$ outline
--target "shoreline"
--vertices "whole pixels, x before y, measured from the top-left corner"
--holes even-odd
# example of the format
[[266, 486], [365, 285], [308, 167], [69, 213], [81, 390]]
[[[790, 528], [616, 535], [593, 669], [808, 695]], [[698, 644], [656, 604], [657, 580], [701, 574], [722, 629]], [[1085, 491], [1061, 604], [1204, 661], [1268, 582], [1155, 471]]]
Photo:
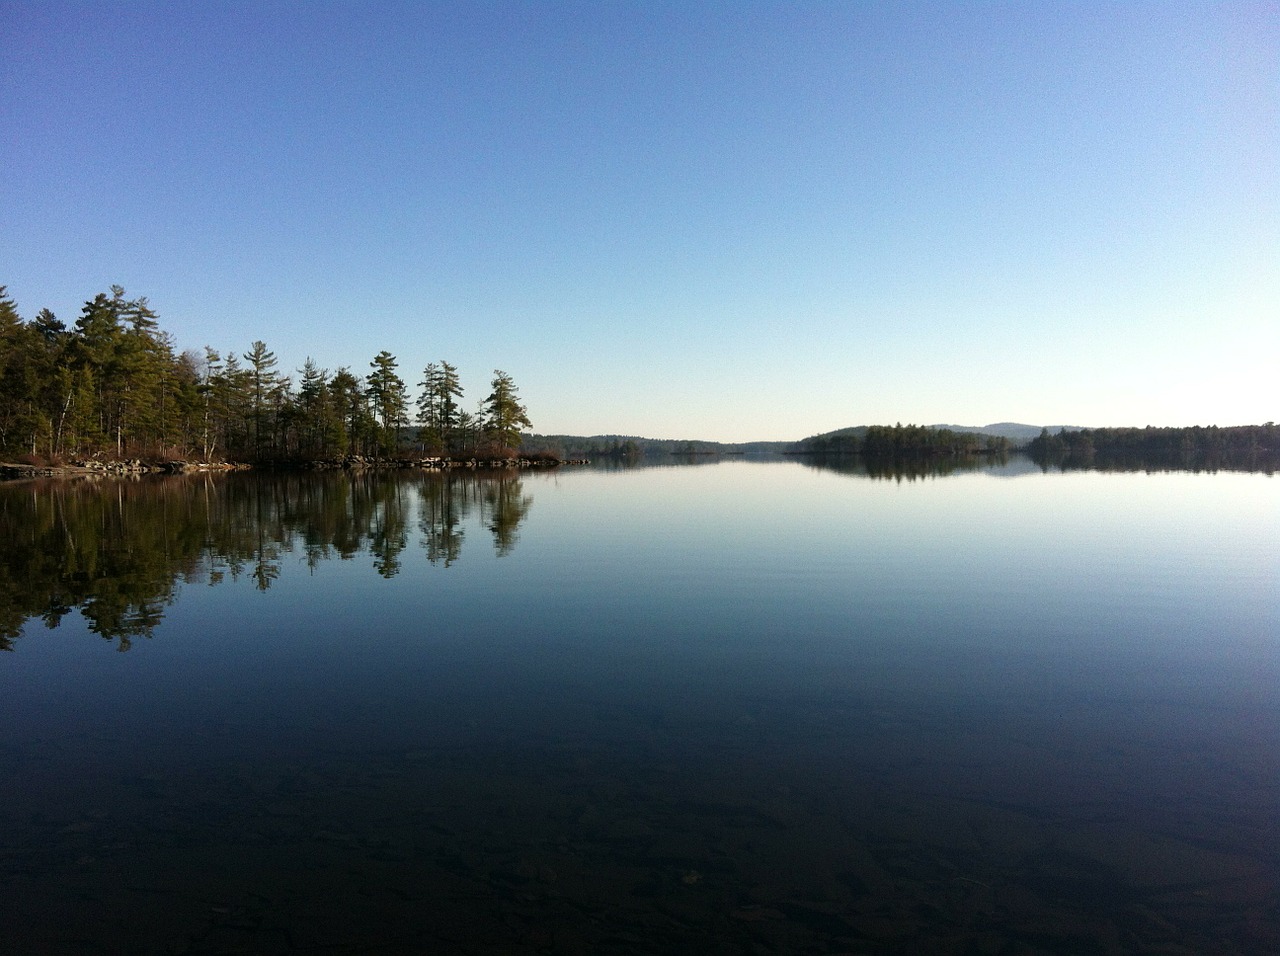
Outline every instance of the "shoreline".
[[0, 462], [0, 481], [39, 478], [93, 478], [138, 477], [144, 475], [217, 474], [238, 471], [323, 471], [379, 469], [414, 469], [443, 472], [455, 469], [484, 470], [543, 468], [590, 464], [590, 459], [526, 458], [431, 457], [385, 458], [366, 456], [348, 456], [341, 458], [306, 460], [269, 461], [255, 464], [246, 462], [205, 462], [177, 459], [145, 461], [141, 459], [89, 460], [65, 465], [40, 465], [12, 462]]

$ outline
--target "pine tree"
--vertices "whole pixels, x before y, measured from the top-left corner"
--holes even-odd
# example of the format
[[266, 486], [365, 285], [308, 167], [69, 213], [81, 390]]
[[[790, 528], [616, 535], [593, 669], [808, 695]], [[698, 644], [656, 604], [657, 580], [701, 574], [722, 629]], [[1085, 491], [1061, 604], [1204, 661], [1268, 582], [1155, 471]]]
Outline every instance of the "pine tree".
[[399, 429], [405, 424], [408, 406], [408, 396], [405, 384], [395, 372], [397, 365], [395, 356], [383, 349], [370, 364], [374, 371], [367, 376], [368, 392], [371, 405], [379, 423], [379, 451], [384, 454], [393, 454], [398, 446]]
[[339, 447], [344, 455], [363, 454], [368, 451], [368, 442], [374, 431], [373, 422], [368, 410], [368, 404], [360, 380], [345, 366], [336, 371], [329, 383], [335, 413], [340, 424]]
[[299, 373], [300, 379], [297, 401], [299, 420], [299, 451], [303, 456], [322, 457], [328, 454], [329, 450], [326, 439], [331, 427], [329, 420], [332, 414], [327, 370], [320, 369], [312, 358], [308, 357]]
[[219, 439], [228, 456], [233, 458], [242, 457], [250, 453], [253, 430], [252, 373], [240, 365], [239, 357], [233, 352], [228, 354], [224, 364], [212, 377], [213, 401], [212, 405], [214, 418]]
[[247, 370], [251, 402], [253, 451], [255, 459], [261, 459], [267, 446], [264, 440], [264, 432], [270, 437], [272, 426], [270, 419], [272, 394], [278, 381], [277, 358], [261, 340], [252, 343], [250, 351], [243, 356], [249, 366]]
[[484, 403], [483, 430], [486, 439], [513, 450], [520, 446], [520, 429], [532, 428], [525, 406], [519, 402], [518, 391], [510, 375], [500, 370], [495, 370], [491, 386], [493, 390]]
[[17, 450], [16, 434], [21, 431], [20, 418], [21, 396], [18, 377], [20, 373], [21, 359], [20, 339], [22, 335], [23, 323], [13, 298], [8, 297], [6, 286], [0, 286], [0, 450]]
[[424, 445], [438, 451], [449, 451], [456, 444], [460, 410], [457, 400], [462, 397], [463, 391], [456, 367], [444, 361], [429, 364], [424, 371], [424, 378], [420, 385], [422, 391], [418, 401], [418, 423], [421, 427], [420, 435]]

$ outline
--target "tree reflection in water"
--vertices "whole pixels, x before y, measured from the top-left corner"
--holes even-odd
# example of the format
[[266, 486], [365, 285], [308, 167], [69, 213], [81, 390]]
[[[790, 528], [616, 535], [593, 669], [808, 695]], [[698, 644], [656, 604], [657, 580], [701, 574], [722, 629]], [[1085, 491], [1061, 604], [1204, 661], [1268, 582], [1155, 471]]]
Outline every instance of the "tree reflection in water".
[[0, 649], [10, 650], [28, 622], [37, 619], [54, 629], [68, 612], [79, 610], [91, 631], [127, 650], [136, 638], [151, 636], [182, 583], [218, 584], [248, 578], [262, 591], [280, 577], [284, 555], [302, 554], [309, 569], [331, 559], [352, 560], [367, 552], [377, 573], [387, 579], [399, 573], [414, 517], [429, 563], [445, 569], [460, 560], [467, 524], [475, 522], [489, 530], [498, 556], [510, 554], [533, 501], [517, 472], [455, 474], [362, 471], [337, 474], [192, 475], [122, 480], [44, 480], [0, 485], [0, 539], [7, 543], [0, 556]]

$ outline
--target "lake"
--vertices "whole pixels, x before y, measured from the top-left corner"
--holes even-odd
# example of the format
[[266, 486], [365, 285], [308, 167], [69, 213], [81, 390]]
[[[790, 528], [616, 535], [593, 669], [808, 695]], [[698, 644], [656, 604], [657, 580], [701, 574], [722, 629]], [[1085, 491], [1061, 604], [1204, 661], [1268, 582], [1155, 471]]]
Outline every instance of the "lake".
[[752, 460], [477, 475], [399, 471], [5, 483], [0, 492], [0, 930], [13, 953], [653, 953], [1256, 954], [1280, 952], [1280, 485], [1272, 474], [1218, 471], [1045, 471], [1018, 457], [989, 466], [925, 473]]

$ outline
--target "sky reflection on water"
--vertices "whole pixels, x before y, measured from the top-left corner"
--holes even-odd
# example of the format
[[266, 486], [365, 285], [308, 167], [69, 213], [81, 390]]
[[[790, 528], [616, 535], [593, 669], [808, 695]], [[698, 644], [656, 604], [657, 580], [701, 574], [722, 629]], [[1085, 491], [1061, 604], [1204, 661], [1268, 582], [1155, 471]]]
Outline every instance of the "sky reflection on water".
[[[819, 951], [836, 947], [871, 953], [987, 946], [991, 951], [1276, 952], [1274, 835], [1278, 784], [1280, 516], [1274, 479], [1259, 474], [1040, 474], [1013, 466], [898, 483], [783, 463], [729, 462], [712, 466], [506, 476], [501, 482], [402, 475], [254, 477], [136, 487], [97, 514], [93, 490], [0, 488], [9, 540], [48, 543], [16, 524], [32, 494], [64, 497], [46, 513], [137, 531], [160, 512], [168, 541], [186, 540], [182, 520], [208, 523], [174, 558], [183, 575], [153, 629], [120, 654], [70, 612], [55, 631], [29, 620], [0, 662], [0, 713], [6, 792], [0, 873], [14, 888], [0, 912], [35, 948], [73, 952], [88, 940], [183, 952], [432, 945], [479, 952]], [[377, 916], [355, 905], [341, 937], [316, 928], [317, 900], [378, 896]], [[35, 565], [10, 553], [8, 582]], [[438, 548], [444, 525], [462, 544], [447, 555]], [[216, 521], [265, 517], [231, 534]], [[239, 853], [259, 861], [248, 871], [225, 862]], [[160, 898], [149, 872], [169, 874]]]

